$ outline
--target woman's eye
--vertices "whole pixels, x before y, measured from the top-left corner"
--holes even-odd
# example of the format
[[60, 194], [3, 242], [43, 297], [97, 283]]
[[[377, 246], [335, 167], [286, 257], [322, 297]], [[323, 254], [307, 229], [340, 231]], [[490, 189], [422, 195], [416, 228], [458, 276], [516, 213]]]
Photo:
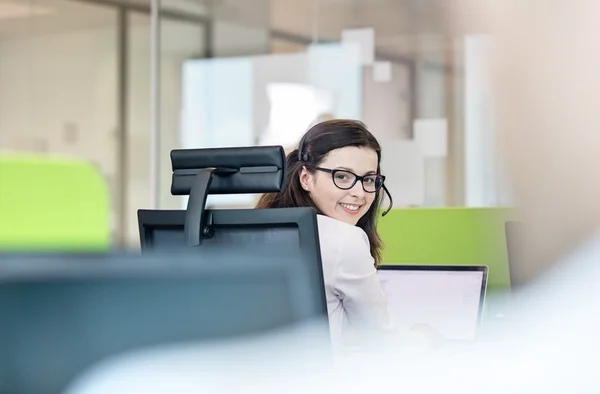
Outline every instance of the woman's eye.
[[364, 181], [368, 183], [375, 183], [375, 179], [373, 178], [364, 178]]
[[348, 179], [348, 175], [344, 174], [336, 174], [336, 179], [342, 180], [346, 180]]

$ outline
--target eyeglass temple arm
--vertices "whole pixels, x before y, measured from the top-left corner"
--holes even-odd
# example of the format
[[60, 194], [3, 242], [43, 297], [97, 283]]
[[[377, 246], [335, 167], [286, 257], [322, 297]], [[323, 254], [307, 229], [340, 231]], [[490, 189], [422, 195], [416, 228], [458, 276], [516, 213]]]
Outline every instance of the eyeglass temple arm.
[[389, 205], [387, 209], [383, 212], [382, 216], [384, 216], [388, 213], [389, 213], [393, 206], [393, 199], [390, 192], [389, 191], [385, 185], [383, 185], [383, 188], [388, 197], [389, 201]]

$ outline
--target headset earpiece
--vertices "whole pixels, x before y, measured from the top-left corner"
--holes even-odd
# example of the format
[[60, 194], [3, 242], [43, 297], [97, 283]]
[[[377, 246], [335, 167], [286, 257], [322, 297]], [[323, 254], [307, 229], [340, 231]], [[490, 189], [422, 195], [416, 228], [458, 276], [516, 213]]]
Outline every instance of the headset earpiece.
[[307, 162], [309, 161], [309, 157], [308, 154], [304, 153], [304, 146], [306, 135], [306, 133], [301, 140], [299, 144], [298, 151], [298, 160], [302, 162]]

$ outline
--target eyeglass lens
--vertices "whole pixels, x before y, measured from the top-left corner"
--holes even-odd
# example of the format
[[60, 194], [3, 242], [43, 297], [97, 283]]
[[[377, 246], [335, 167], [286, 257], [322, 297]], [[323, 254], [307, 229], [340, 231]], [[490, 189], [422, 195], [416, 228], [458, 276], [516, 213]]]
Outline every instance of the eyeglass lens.
[[[333, 176], [334, 183], [338, 188], [343, 189], [350, 189], [356, 184], [357, 178], [355, 174], [340, 170], [336, 170], [338, 171], [334, 171]], [[368, 192], [375, 192], [381, 188], [383, 184], [383, 180], [381, 176], [376, 174], [364, 176], [362, 180], [363, 189]]]

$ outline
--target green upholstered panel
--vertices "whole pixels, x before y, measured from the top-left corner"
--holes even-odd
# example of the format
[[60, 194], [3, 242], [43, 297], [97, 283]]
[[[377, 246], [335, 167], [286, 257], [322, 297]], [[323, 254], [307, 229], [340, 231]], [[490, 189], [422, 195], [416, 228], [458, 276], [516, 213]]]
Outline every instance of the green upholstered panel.
[[11, 153], [0, 153], [0, 250], [9, 251], [55, 251], [59, 250], [74, 251], [100, 251], [108, 249], [110, 237], [109, 224], [109, 209], [107, 189], [103, 177], [92, 165], [76, 161], [43, 156], [27, 155]]
[[517, 214], [516, 210], [500, 208], [496, 209], [476, 208], [407, 208], [405, 209], [394, 209], [387, 215], [379, 220], [378, 229], [385, 245], [383, 256], [383, 264], [464, 265], [487, 265], [489, 269], [488, 288], [492, 290], [504, 290], [510, 287], [504, 223], [508, 220], [516, 219]]

